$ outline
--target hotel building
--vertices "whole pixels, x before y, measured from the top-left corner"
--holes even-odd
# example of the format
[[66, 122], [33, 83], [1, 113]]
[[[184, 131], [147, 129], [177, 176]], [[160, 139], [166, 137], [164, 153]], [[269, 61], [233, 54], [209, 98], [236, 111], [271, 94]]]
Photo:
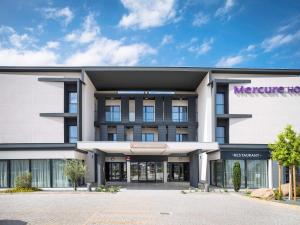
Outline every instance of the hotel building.
[[[107, 182], [188, 182], [195, 187], [202, 183], [228, 188], [232, 188], [232, 170], [234, 161], [239, 161], [242, 169], [242, 188], [276, 187], [278, 183], [277, 162], [271, 160], [268, 144], [275, 141], [277, 134], [290, 124], [299, 132], [300, 128], [300, 70], [278, 69], [246, 69], [147, 67], [0, 67], [0, 188], [14, 187], [16, 176], [29, 171], [33, 178], [33, 185], [39, 187], [69, 187], [70, 183], [64, 174], [64, 165], [67, 159], [80, 159], [87, 165], [86, 177], [80, 184], [88, 183], [103, 184]], [[287, 182], [288, 176], [283, 176], [283, 182]]]

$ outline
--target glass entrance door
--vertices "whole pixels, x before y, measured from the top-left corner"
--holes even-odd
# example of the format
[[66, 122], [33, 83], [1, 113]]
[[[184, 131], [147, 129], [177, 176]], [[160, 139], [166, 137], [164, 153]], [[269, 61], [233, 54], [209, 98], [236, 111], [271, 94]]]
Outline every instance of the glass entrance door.
[[131, 173], [131, 181], [136, 182], [162, 182], [163, 180], [163, 166], [162, 162], [132, 162], [130, 163]]

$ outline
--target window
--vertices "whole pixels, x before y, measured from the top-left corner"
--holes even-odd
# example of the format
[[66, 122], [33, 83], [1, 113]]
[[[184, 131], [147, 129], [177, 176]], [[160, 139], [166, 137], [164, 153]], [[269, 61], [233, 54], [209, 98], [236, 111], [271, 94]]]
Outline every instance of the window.
[[154, 106], [144, 106], [143, 109], [143, 118], [144, 122], [154, 122]]
[[77, 113], [77, 92], [69, 92], [69, 113]]
[[111, 122], [116, 122], [121, 121], [121, 117], [120, 106], [107, 106], [106, 105], [105, 110], [106, 121]]
[[69, 126], [69, 143], [76, 143], [77, 141], [77, 126]]
[[154, 140], [154, 133], [143, 133], [142, 136], [142, 141], [145, 142], [153, 142]]
[[187, 122], [187, 106], [173, 106], [172, 109], [172, 121], [175, 122]]
[[117, 141], [117, 134], [115, 133], [108, 133], [108, 141]]
[[216, 141], [220, 144], [224, 144], [225, 142], [225, 127], [217, 127], [216, 130]]
[[181, 133], [177, 133], [176, 136], [176, 142], [184, 142], [188, 140], [188, 135], [186, 134]]
[[129, 100], [129, 120], [130, 122], [134, 122], [135, 120], [135, 100]]
[[225, 112], [225, 94], [223, 93], [217, 93], [216, 96], [216, 114], [224, 114]]

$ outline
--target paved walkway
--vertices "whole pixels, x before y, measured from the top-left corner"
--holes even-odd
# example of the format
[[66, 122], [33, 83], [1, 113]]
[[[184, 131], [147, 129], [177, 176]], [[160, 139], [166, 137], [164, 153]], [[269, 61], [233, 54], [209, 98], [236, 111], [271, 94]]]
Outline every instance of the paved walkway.
[[215, 225], [219, 224], [226, 225], [300, 225], [300, 207], [296, 206], [289, 206], [263, 201], [251, 199], [231, 193], [201, 193], [183, 194], [178, 190], [125, 190], [116, 194], [103, 193], [65, 192], [50, 192], [15, 194], [0, 194], [0, 224], [10, 225], [23, 225], [27, 224], [42, 225], [98, 225], [125, 224], [132, 225], [139, 224], [146, 225], [150, 224], [157, 225], [163, 224], [170, 225], [183, 225], [187, 224], [194, 225]]

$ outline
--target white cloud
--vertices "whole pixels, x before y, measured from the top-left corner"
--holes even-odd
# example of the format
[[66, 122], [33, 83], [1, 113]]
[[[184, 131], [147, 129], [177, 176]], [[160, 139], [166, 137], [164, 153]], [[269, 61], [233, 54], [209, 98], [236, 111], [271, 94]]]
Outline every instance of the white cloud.
[[248, 45], [246, 49], [245, 50], [245, 51], [250, 52], [256, 49], [256, 45], [252, 44], [251, 44], [249, 45]]
[[201, 12], [197, 13], [194, 17], [193, 24], [192, 22], [193, 26], [200, 27], [203, 25], [207, 24], [209, 21], [209, 16], [204, 14]]
[[232, 10], [236, 3], [235, 0], [225, 0], [225, 4], [222, 7], [218, 8], [216, 12], [215, 11], [215, 16], [220, 17], [224, 17], [226, 15]]
[[32, 39], [27, 35], [29, 34], [25, 34], [19, 35], [15, 33], [16, 34], [12, 34], [9, 38], [10, 41], [12, 45], [18, 48], [23, 48], [28, 42], [32, 42]]
[[205, 54], [212, 49], [212, 45], [214, 41], [213, 37], [208, 40], [204, 40], [201, 44], [201, 45], [198, 46], [194, 45], [190, 45], [192, 46], [188, 47], [188, 51], [194, 53], [198, 54], [196, 55], [201, 55]]
[[14, 49], [10, 48], [2, 49], [0, 47], [0, 65], [5, 66], [45, 66], [56, 65], [57, 59], [57, 57], [55, 53], [51, 51], [45, 49], [37, 50], [26, 50]]
[[42, 12], [45, 17], [45, 18], [50, 19], [60, 20], [63, 19], [63, 25], [67, 25], [73, 20], [74, 16], [73, 12], [71, 11], [69, 7], [66, 7], [62, 8], [46, 8], [42, 9]]
[[134, 28], [145, 29], [154, 27], [158, 27], [163, 25], [170, 20], [175, 18], [176, 13], [175, 10], [175, 0], [151, 0], [153, 1], [145, 0], [121, 0], [123, 6], [130, 12], [126, 15], [123, 15], [118, 25], [125, 28]]
[[46, 43], [46, 48], [51, 49], [57, 49], [59, 47], [60, 43], [55, 41], [50, 41]]
[[64, 64], [69, 65], [80, 65], [84, 66], [105, 65], [114, 65], [133, 66], [138, 64], [140, 60], [143, 56], [157, 53], [154, 49], [150, 47], [146, 44], [141, 43], [129, 44], [127, 45], [118, 40], [112, 40], [104, 37], [100, 37], [95, 41], [88, 46], [85, 50], [79, 51], [67, 58]]
[[300, 39], [300, 30], [298, 30], [298, 31], [294, 33], [284, 34], [278, 34], [264, 40], [261, 45], [265, 52], [269, 52], [276, 48], [278, 48], [282, 46], [293, 42]]
[[235, 55], [237, 56], [233, 56], [223, 57], [217, 62], [216, 67], [232, 67], [238, 64], [239, 64], [245, 60], [244, 56], [240, 55]]
[[164, 36], [161, 42], [161, 46], [166, 45], [167, 45], [173, 42], [173, 36], [171, 35], [164, 35]]
[[83, 24], [82, 24], [80, 29], [74, 31], [65, 36], [65, 40], [70, 42], [89, 43], [95, 40], [95, 39], [100, 33], [100, 28], [95, 20], [94, 16], [91, 14], [89, 14], [84, 20]]
[[30, 45], [34, 42], [34, 38], [25, 33], [23, 34], [18, 34], [12, 27], [6, 26], [1, 26], [0, 29], [0, 33], [1, 37], [0, 42], [2, 42], [2, 45], [7, 45], [9, 44], [17, 48], [24, 48]]

